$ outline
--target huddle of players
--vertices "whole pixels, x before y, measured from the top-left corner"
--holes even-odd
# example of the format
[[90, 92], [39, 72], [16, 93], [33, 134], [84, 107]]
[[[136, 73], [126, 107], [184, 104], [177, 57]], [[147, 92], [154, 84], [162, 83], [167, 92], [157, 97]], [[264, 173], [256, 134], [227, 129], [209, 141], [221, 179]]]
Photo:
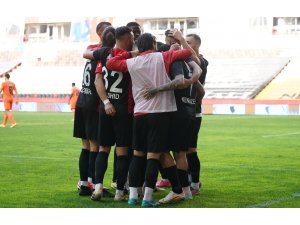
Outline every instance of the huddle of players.
[[[188, 178], [188, 168], [192, 176], [198, 173], [198, 178], [192, 179], [195, 184], [194, 189], [199, 189], [200, 162], [196, 152], [198, 130], [195, 125], [196, 107], [204, 95], [203, 87], [198, 80], [203, 70], [199, 66], [203, 67], [205, 62], [201, 56], [199, 57], [198, 49], [192, 50], [183, 37], [180, 31], [169, 32], [165, 33], [174, 42], [179, 42], [186, 50], [179, 50], [179, 45], [163, 45], [159, 47], [163, 53], [155, 53], [157, 45], [155, 38], [149, 33], [141, 34], [141, 28], [137, 23], [133, 22], [116, 29], [106, 22], [97, 25], [97, 33], [101, 39], [101, 44], [89, 46], [83, 57], [88, 58], [84, 71], [82, 88], [76, 104], [74, 127], [74, 137], [82, 138], [82, 149], [79, 160], [80, 181], [79, 188], [79, 195], [92, 195], [91, 200], [100, 200], [105, 194], [105, 189], [103, 185], [104, 176], [108, 166], [108, 157], [112, 146], [116, 146], [116, 176], [117, 186], [114, 201], [125, 201], [124, 188], [129, 171], [129, 194], [128, 205], [137, 205], [139, 195], [143, 195], [142, 207], [152, 207], [160, 204], [153, 200], [152, 195], [157, 177], [160, 163], [172, 186], [172, 191], [164, 198], [158, 202], [163, 203], [175, 202], [185, 199], [191, 199], [192, 195]], [[194, 158], [187, 163], [186, 152], [193, 153]], [[169, 150], [175, 151], [176, 166]], [[152, 68], [159, 76], [151, 78]], [[131, 50], [137, 48], [138, 52]], [[172, 47], [171, 51], [165, 51]], [[158, 83], [155, 79], [161, 79]], [[153, 86], [154, 82], [158, 86]]]

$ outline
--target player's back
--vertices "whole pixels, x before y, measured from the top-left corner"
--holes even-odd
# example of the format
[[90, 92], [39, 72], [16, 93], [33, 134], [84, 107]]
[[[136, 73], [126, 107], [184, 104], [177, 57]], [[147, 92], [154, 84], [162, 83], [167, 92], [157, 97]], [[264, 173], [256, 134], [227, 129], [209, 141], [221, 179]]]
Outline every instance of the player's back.
[[3, 92], [3, 98], [4, 100], [8, 100], [13, 98], [13, 93], [14, 89], [16, 92], [16, 88], [14, 83], [10, 81], [6, 81], [2, 83], [2, 88], [1, 88]]

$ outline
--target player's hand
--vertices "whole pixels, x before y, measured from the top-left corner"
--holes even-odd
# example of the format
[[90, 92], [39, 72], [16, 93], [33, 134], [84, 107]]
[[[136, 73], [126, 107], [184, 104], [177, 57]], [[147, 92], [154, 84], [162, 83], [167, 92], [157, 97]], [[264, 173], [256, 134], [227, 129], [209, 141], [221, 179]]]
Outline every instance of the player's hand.
[[116, 113], [115, 107], [110, 103], [106, 103], [108, 104], [105, 104], [105, 111], [107, 115], [114, 116]]
[[158, 92], [159, 91], [155, 88], [151, 88], [153, 89], [147, 89], [144, 91], [143, 92], [143, 97], [148, 100], [149, 100], [154, 97], [155, 97], [155, 96]]
[[180, 41], [183, 37], [184, 39], [182, 32], [180, 30], [176, 29], [174, 29], [173, 32], [173, 36], [176, 40]]
[[138, 56], [139, 55], [139, 51], [131, 51], [130, 53], [132, 57], [133, 58]]
[[172, 50], [180, 50], [180, 45], [177, 43], [173, 44], [172, 44], [170, 48], [170, 52]]

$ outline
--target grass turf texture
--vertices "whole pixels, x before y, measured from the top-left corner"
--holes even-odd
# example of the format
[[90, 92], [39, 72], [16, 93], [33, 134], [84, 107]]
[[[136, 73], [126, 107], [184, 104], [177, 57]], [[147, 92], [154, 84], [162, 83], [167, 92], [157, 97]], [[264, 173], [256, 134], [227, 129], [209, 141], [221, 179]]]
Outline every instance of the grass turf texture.
[[[164, 205], [159, 207], [229, 208], [236, 207], [274, 207], [278, 208], [291, 207], [300, 207], [300, 117], [268, 116], [205, 116], [202, 125], [198, 141], [198, 153], [201, 159], [201, 180], [203, 184], [200, 195], [192, 200], [170, 205]], [[72, 137], [73, 125], [71, 113], [21, 113], [13, 112], [18, 125], [12, 129], [8, 127], [0, 129], [0, 207], [41, 207], [45, 208], [50, 207], [91, 207], [128, 207], [127, 202], [119, 203], [107, 198], [100, 202], [93, 202], [87, 197], [79, 197], [76, 186], [79, 179], [78, 164], [78, 159], [81, 147], [81, 141]], [[110, 187], [112, 175], [112, 165], [113, 153], [109, 159], [109, 165], [104, 182], [105, 186]], [[169, 192], [169, 188], [165, 190], [154, 193], [154, 198], [158, 200]], [[263, 136], [288, 134], [284, 136]]]

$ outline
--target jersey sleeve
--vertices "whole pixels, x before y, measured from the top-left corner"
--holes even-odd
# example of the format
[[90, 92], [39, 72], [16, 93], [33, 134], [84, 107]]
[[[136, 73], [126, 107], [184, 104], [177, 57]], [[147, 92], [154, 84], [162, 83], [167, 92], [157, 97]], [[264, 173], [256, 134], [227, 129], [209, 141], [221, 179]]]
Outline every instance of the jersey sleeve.
[[101, 74], [102, 72], [102, 65], [101, 61], [98, 61], [95, 72], [97, 75], [97, 73]]
[[130, 54], [128, 52], [124, 52], [124, 53], [118, 55], [112, 58], [108, 61], [106, 65], [108, 69], [116, 71], [124, 72], [128, 72], [127, 64], [126, 59], [130, 58]]
[[107, 57], [110, 53], [111, 48], [109, 47], [101, 47], [103, 48], [98, 49], [93, 52], [93, 56], [95, 60], [103, 60], [107, 58]]
[[169, 75], [170, 67], [171, 63], [176, 60], [189, 58], [190, 57], [192, 56], [192, 51], [188, 49], [182, 49], [184, 50], [170, 51], [162, 52], [162, 54], [164, 61], [166, 70]]
[[175, 61], [171, 64], [170, 73], [170, 77], [172, 81], [176, 76], [183, 76], [184, 72], [183, 70], [182, 63], [181, 61]]

